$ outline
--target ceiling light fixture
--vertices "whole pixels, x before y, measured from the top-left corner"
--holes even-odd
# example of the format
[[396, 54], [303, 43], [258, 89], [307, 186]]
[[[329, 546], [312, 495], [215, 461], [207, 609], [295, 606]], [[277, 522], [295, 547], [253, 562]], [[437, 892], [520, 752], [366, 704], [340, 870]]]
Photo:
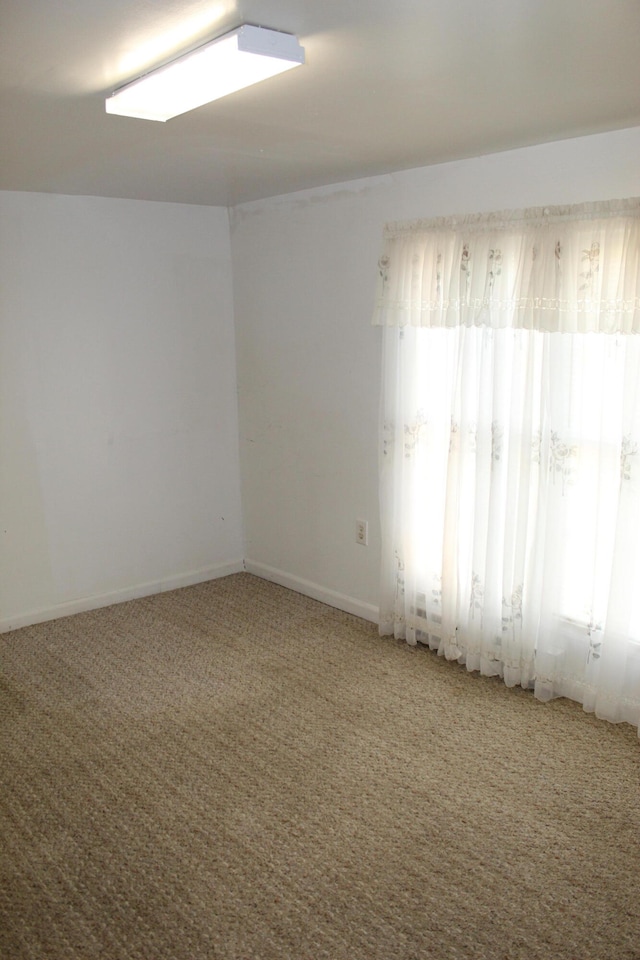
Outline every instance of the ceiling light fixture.
[[207, 43], [119, 89], [105, 100], [106, 113], [159, 121], [164, 121], [304, 63], [304, 49], [293, 35], [250, 25], [244, 25]]

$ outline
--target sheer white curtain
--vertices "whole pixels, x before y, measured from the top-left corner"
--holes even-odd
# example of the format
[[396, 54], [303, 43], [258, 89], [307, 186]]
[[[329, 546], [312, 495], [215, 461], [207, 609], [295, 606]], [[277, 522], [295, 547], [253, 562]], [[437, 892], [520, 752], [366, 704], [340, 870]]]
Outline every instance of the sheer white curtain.
[[640, 199], [388, 226], [379, 267], [379, 291], [374, 322], [385, 325], [381, 439], [381, 497], [383, 541], [380, 630], [413, 643], [421, 642], [483, 674], [502, 676], [507, 684], [532, 687], [541, 700], [566, 695], [604, 719], [640, 724]]

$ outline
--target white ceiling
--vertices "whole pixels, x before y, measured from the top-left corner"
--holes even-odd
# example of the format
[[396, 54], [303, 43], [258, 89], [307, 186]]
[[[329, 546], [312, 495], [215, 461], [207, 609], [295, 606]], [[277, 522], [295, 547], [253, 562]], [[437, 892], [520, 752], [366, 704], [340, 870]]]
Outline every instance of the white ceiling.
[[[37, 191], [227, 205], [325, 184], [590, 133], [640, 125], [640, 0], [306, 0], [0, 0], [0, 189]], [[162, 124], [104, 114], [104, 96], [150, 67], [244, 22], [295, 33], [306, 49], [306, 66]]]

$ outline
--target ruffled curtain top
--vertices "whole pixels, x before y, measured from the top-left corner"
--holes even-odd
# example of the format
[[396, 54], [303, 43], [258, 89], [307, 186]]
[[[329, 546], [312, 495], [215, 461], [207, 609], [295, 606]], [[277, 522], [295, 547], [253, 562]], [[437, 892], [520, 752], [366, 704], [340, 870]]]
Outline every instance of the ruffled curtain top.
[[404, 224], [386, 224], [384, 249], [378, 263], [378, 288], [373, 322], [377, 325], [439, 327], [469, 326], [508, 327], [554, 332], [640, 333], [640, 198], [633, 199], [416, 221]]

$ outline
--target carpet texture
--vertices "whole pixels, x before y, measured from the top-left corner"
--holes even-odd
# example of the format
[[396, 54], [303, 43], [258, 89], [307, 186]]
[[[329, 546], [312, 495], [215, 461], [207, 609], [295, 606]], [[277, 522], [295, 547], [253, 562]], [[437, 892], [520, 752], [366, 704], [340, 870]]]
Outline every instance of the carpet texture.
[[634, 729], [597, 720], [569, 701], [540, 704], [528, 693], [473, 675], [431, 653], [378, 637], [375, 626], [250, 575], [239, 575], [1, 635], [0, 956], [5, 960], [113, 960], [424, 960], [543, 958], [547, 960], [638, 960], [640, 956], [640, 749]]

